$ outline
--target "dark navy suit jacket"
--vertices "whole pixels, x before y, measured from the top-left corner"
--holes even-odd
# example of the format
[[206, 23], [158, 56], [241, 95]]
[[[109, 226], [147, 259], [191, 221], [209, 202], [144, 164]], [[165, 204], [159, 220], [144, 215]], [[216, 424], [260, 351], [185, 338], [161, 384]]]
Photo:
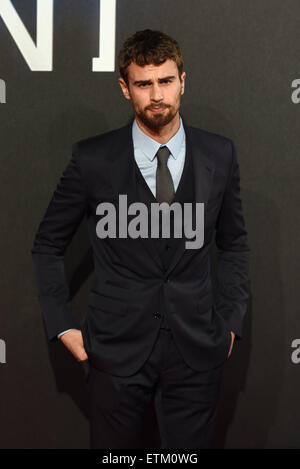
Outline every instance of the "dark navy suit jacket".
[[[241, 338], [248, 297], [249, 248], [241, 204], [239, 167], [233, 142], [228, 138], [187, 125], [183, 120], [186, 137], [186, 150], [193, 157], [195, 202], [204, 202], [204, 243], [200, 249], [186, 249], [185, 243], [188, 239], [183, 236], [167, 269], [163, 269], [161, 259], [154, 243], [145, 242], [145, 238], [98, 238], [95, 227], [99, 219], [95, 209], [100, 202], [111, 202], [118, 208], [119, 194], [127, 194], [127, 205], [139, 201], [134, 175], [134, 152], [132, 138], [132, 122], [124, 127], [82, 140], [73, 145], [71, 158], [63, 173], [35, 236], [32, 253], [37, 279], [40, 300], [49, 340], [54, 340], [60, 332], [70, 328], [80, 328], [90, 363], [99, 369], [123, 376], [134, 373], [148, 357], [160, 328], [156, 315], [159, 291], [163, 286], [169, 324], [175, 341], [186, 363], [195, 370], [204, 371], [220, 365], [226, 361], [231, 341], [231, 331], [236, 332], [236, 340]], [[82, 322], [78, 322], [72, 310], [68, 286], [64, 272], [64, 253], [83, 217], [87, 217], [90, 241], [93, 250], [94, 268], [86, 313]], [[217, 290], [213, 297], [211, 280], [210, 251], [214, 236], [218, 253], [216, 268]]]

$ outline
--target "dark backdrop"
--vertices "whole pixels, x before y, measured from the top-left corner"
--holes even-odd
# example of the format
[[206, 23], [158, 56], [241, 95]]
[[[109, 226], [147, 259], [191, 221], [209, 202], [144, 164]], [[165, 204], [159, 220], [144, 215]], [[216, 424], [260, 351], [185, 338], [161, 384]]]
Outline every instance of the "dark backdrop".
[[[300, 448], [299, 363], [297, 352], [292, 360], [292, 342], [300, 336], [298, 271], [299, 267], [299, 120], [300, 106], [291, 101], [291, 82], [299, 77], [300, 42], [299, 37], [300, 2], [294, 0], [118, 0], [116, 14], [116, 56], [123, 41], [137, 30], [148, 28], [162, 30], [174, 36], [182, 47], [187, 76], [181, 111], [188, 124], [227, 136], [235, 141], [240, 164], [242, 197], [251, 253], [251, 295], [242, 341], [236, 343], [229, 361], [225, 365], [216, 445], [227, 448]], [[1, 287], [0, 338], [6, 342], [6, 363], [0, 363], [0, 447], [5, 448], [88, 448], [88, 426], [83, 368], [60, 343], [49, 343], [46, 337], [38, 297], [30, 251], [36, 231], [62, 172], [71, 157], [72, 142], [125, 125], [132, 116], [131, 105], [124, 99], [119, 86], [117, 60], [114, 72], [92, 72], [92, 58], [98, 55], [99, 2], [95, 0], [55, 0], [54, 6], [53, 72], [31, 71], [0, 17], [0, 78], [6, 82], [6, 103], [0, 104], [1, 204]], [[66, 269], [75, 312], [81, 317], [85, 313], [92, 264], [85, 220], [65, 253]], [[34, 40], [36, 32], [36, 0], [14, 0], [13, 4]], [[156, 421], [150, 408], [147, 439], [151, 446], [158, 441]]]

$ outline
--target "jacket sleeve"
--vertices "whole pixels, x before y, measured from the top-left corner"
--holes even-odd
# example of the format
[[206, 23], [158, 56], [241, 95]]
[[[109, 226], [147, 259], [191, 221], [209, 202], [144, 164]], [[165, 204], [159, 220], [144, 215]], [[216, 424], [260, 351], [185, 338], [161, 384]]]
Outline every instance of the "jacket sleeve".
[[78, 161], [78, 143], [72, 145], [72, 156], [62, 175], [43, 218], [38, 228], [31, 251], [37, 283], [39, 299], [49, 340], [57, 340], [57, 335], [61, 332], [73, 328], [81, 328], [73, 312], [69, 294], [69, 289], [65, 275], [64, 260], [64, 253], [84, 215], [86, 210], [86, 193], [81, 174]]
[[224, 318], [228, 325], [228, 329], [235, 332], [237, 340], [242, 339], [243, 321], [247, 306], [247, 302], [249, 295], [249, 249], [246, 229], [242, 211], [242, 204], [240, 194], [240, 174], [235, 147], [230, 139], [231, 147], [231, 167], [220, 211], [218, 217], [216, 227], [216, 238], [217, 254], [216, 277], [217, 282], [216, 289], [216, 306], [217, 310]]

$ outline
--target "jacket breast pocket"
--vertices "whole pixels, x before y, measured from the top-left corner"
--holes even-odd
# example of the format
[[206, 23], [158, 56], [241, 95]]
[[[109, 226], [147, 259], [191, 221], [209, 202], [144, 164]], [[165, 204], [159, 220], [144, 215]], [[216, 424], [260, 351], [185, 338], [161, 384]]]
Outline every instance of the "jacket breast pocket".
[[90, 292], [88, 304], [94, 308], [101, 311], [121, 316], [125, 315], [127, 311], [127, 303], [121, 299], [116, 298], [101, 294], [100, 293]]

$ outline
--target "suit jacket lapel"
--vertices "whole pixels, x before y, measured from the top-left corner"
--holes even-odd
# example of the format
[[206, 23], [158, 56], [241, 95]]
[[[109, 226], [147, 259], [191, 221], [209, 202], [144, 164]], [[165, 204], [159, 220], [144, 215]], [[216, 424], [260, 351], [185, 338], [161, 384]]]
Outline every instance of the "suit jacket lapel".
[[[136, 184], [135, 171], [134, 164], [135, 166], [134, 149], [132, 135], [132, 122], [119, 130], [118, 136], [114, 141], [111, 150], [111, 159], [112, 161], [110, 173], [110, 179], [115, 191], [117, 195], [122, 194], [127, 194], [127, 207], [132, 203], [139, 201], [139, 196]], [[160, 256], [153, 242], [149, 243], [147, 239], [139, 237], [135, 240], [142, 243], [143, 247], [147, 249], [152, 258], [156, 263], [161, 271], [163, 268], [163, 264]], [[149, 209], [150, 211], [150, 204], [144, 201]]]
[[[183, 122], [186, 138], [186, 152], [193, 156], [192, 157], [194, 174], [195, 202], [198, 203], [202, 203], [206, 204], [210, 194], [214, 171], [214, 165], [207, 152], [201, 145], [201, 141], [199, 137], [196, 133], [198, 130], [186, 125], [184, 119]], [[178, 245], [166, 272], [167, 277], [179, 261], [183, 254], [190, 256], [193, 256], [197, 250], [191, 249], [186, 249], [185, 245], [186, 241], [190, 241], [183, 232], [183, 237]], [[195, 220], [195, 204], [193, 204], [192, 219]]]

